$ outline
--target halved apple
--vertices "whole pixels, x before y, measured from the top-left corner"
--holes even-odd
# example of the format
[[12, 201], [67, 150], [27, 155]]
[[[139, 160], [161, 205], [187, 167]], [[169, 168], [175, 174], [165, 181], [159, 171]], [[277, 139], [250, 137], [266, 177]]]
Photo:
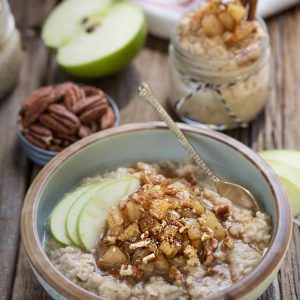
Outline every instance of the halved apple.
[[79, 238], [83, 246], [88, 250], [92, 250], [97, 242], [104, 227], [110, 207], [117, 204], [123, 197], [131, 194], [140, 186], [140, 182], [139, 178], [132, 176], [122, 177], [122, 178], [111, 181], [104, 186], [87, 202], [82, 211], [79, 218], [77, 227], [78, 233]]
[[267, 150], [267, 151], [258, 152], [264, 160], [272, 167], [279, 177], [282, 183], [286, 190], [289, 199], [291, 203], [294, 216], [298, 215], [300, 212], [300, 152], [292, 150]]
[[64, 0], [54, 10], [47, 19], [42, 32], [42, 38], [46, 45], [57, 49], [57, 61], [68, 72], [76, 76], [89, 78], [109, 75], [117, 72], [127, 65], [144, 45], [146, 34], [146, 24], [144, 15], [142, 11], [137, 5], [126, 1], [118, 2], [110, 0]]
[[71, 245], [72, 242], [68, 235], [65, 224], [68, 213], [69, 210], [75, 201], [85, 192], [93, 186], [91, 185], [85, 185], [87, 186], [82, 186], [78, 188], [74, 191], [64, 196], [62, 200], [57, 204], [52, 213], [50, 217], [50, 230], [54, 238], [59, 242], [64, 245]]

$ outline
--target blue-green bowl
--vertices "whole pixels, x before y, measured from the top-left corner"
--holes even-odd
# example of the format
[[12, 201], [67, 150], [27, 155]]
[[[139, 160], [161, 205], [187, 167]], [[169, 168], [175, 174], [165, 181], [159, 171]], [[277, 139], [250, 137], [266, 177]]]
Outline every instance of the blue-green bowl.
[[[30, 263], [37, 277], [48, 293], [55, 299], [99, 299], [101, 298], [77, 286], [65, 278], [54, 268], [45, 254], [42, 247], [45, 228], [49, 215], [56, 204], [64, 194], [76, 186], [82, 179], [119, 166], [129, 165], [137, 161], [150, 161], [180, 160], [186, 158], [187, 154], [165, 126], [161, 123], [128, 124], [127, 125], [97, 133], [77, 142], [66, 149], [49, 162], [38, 175], [31, 186], [26, 197], [22, 213], [21, 231], [23, 243]], [[259, 202], [261, 209], [272, 216], [273, 226], [273, 235], [270, 247], [257, 267], [243, 278], [230, 287], [221, 292], [205, 299], [255, 299], [261, 295], [275, 276], [281, 264], [287, 250], [291, 235], [292, 227], [292, 220], [290, 206], [279, 180], [271, 168], [256, 154], [249, 148], [237, 141], [220, 133], [181, 124], [180, 126], [194, 146], [214, 172], [223, 177], [247, 188], [255, 195]]]

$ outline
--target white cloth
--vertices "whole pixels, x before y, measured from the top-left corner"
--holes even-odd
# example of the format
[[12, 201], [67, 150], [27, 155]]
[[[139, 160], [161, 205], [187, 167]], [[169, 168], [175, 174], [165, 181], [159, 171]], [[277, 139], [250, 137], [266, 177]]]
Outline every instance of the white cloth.
[[[175, 27], [175, 25], [180, 16], [189, 10], [202, 1], [200, 0], [131, 0], [138, 4], [144, 9], [146, 16], [148, 24], [149, 31], [153, 34], [165, 38], [169, 38], [171, 34]], [[263, 17], [268, 17], [296, 4], [300, 2], [300, 0], [259, 0], [258, 13]]]

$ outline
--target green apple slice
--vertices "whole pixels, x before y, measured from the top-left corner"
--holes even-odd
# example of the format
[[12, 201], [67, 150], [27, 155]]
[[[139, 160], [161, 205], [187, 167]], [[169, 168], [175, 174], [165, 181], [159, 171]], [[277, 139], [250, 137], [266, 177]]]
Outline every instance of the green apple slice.
[[300, 213], [300, 169], [297, 168], [283, 162], [274, 159], [266, 158], [263, 152], [259, 153], [274, 170], [280, 178], [281, 182], [285, 188], [289, 199], [292, 206], [293, 215], [295, 216]]
[[43, 41], [48, 47], [57, 48], [65, 44], [66, 44], [74, 38], [76, 38], [76, 35], [83, 32], [84, 28], [82, 22], [89, 16], [94, 16], [96, 12], [100, 16], [107, 11], [112, 4], [113, 4], [113, 0], [64, 0], [58, 5], [57, 5], [48, 17], [43, 27], [42, 36]]
[[288, 166], [299, 169], [300, 171], [300, 151], [280, 149], [281, 150], [271, 150], [261, 151], [259, 154], [266, 160], [278, 161]]
[[100, 189], [108, 183], [111, 181], [105, 181], [96, 185], [95, 185], [80, 195], [80, 197], [73, 204], [69, 210], [68, 213], [66, 220], [66, 229], [69, 237], [75, 245], [81, 247], [82, 245], [79, 238], [77, 230], [77, 225], [80, 214], [83, 208], [88, 201], [92, 198], [96, 196], [99, 190]]
[[79, 238], [82, 244], [87, 250], [91, 251], [96, 244], [104, 227], [108, 212], [110, 207], [117, 204], [123, 197], [131, 194], [140, 186], [140, 182], [139, 178], [132, 176], [128, 176], [118, 179], [116, 179], [108, 183], [100, 189], [94, 197], [90, 199], [84, 207], [80, 215], [78, 222], [78, 232]]
[[65, 195], [62, 199], [56, 206], [53, 211], [50, 217], [50, 230], [54, 238], [59, 242], [64, 245], [71, 245], [72, 242], [68, 235], [65, 224], [68, 213], [69, 210], [75, 201], [85, 192], [93, 186], [91, 185], [86, 185], [78, 188], [74, 191], [70, 193]]

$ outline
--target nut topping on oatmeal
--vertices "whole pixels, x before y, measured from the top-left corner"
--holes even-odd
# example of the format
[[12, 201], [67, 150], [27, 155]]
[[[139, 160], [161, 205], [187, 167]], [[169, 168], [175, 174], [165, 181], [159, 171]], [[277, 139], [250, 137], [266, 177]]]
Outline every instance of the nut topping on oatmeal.
[[[146, 278], [155, 274], [163, 274], [165, 278], [177, 284], [183, 281], [187, 273], [185, 266], [193, 267], [211, 265], [214, 261], [214, 252], [218, 245], [218, 240], [223, 241], [228, 234], [222, 223], [223, 219], [228, 215], [229, 205], [215, 205], [211, 211], [203, 205], [203, 191], [185, 179], [170, 178], [137, 168], [134, 172], [139, 174], [142, 184], [136, 192], [121, 201], [119, 206], [113, 206], [108, 214], [106, 235], [101, 239], [98, 252], [100, 257], [99, 262], [100, 268], [107, 272], [113, 268], [118, 270], [121, 276], [131, 276], [128, 267], [120, 266], [123, 264], [135, 266], [142, 276], [136, 278]], [[197, 178], [189, 172], [188, 178]], [[223, 246], [225, 253], [230, 247]], [[110, 259], [113, 251], [115, 256], [120, 256]]]

